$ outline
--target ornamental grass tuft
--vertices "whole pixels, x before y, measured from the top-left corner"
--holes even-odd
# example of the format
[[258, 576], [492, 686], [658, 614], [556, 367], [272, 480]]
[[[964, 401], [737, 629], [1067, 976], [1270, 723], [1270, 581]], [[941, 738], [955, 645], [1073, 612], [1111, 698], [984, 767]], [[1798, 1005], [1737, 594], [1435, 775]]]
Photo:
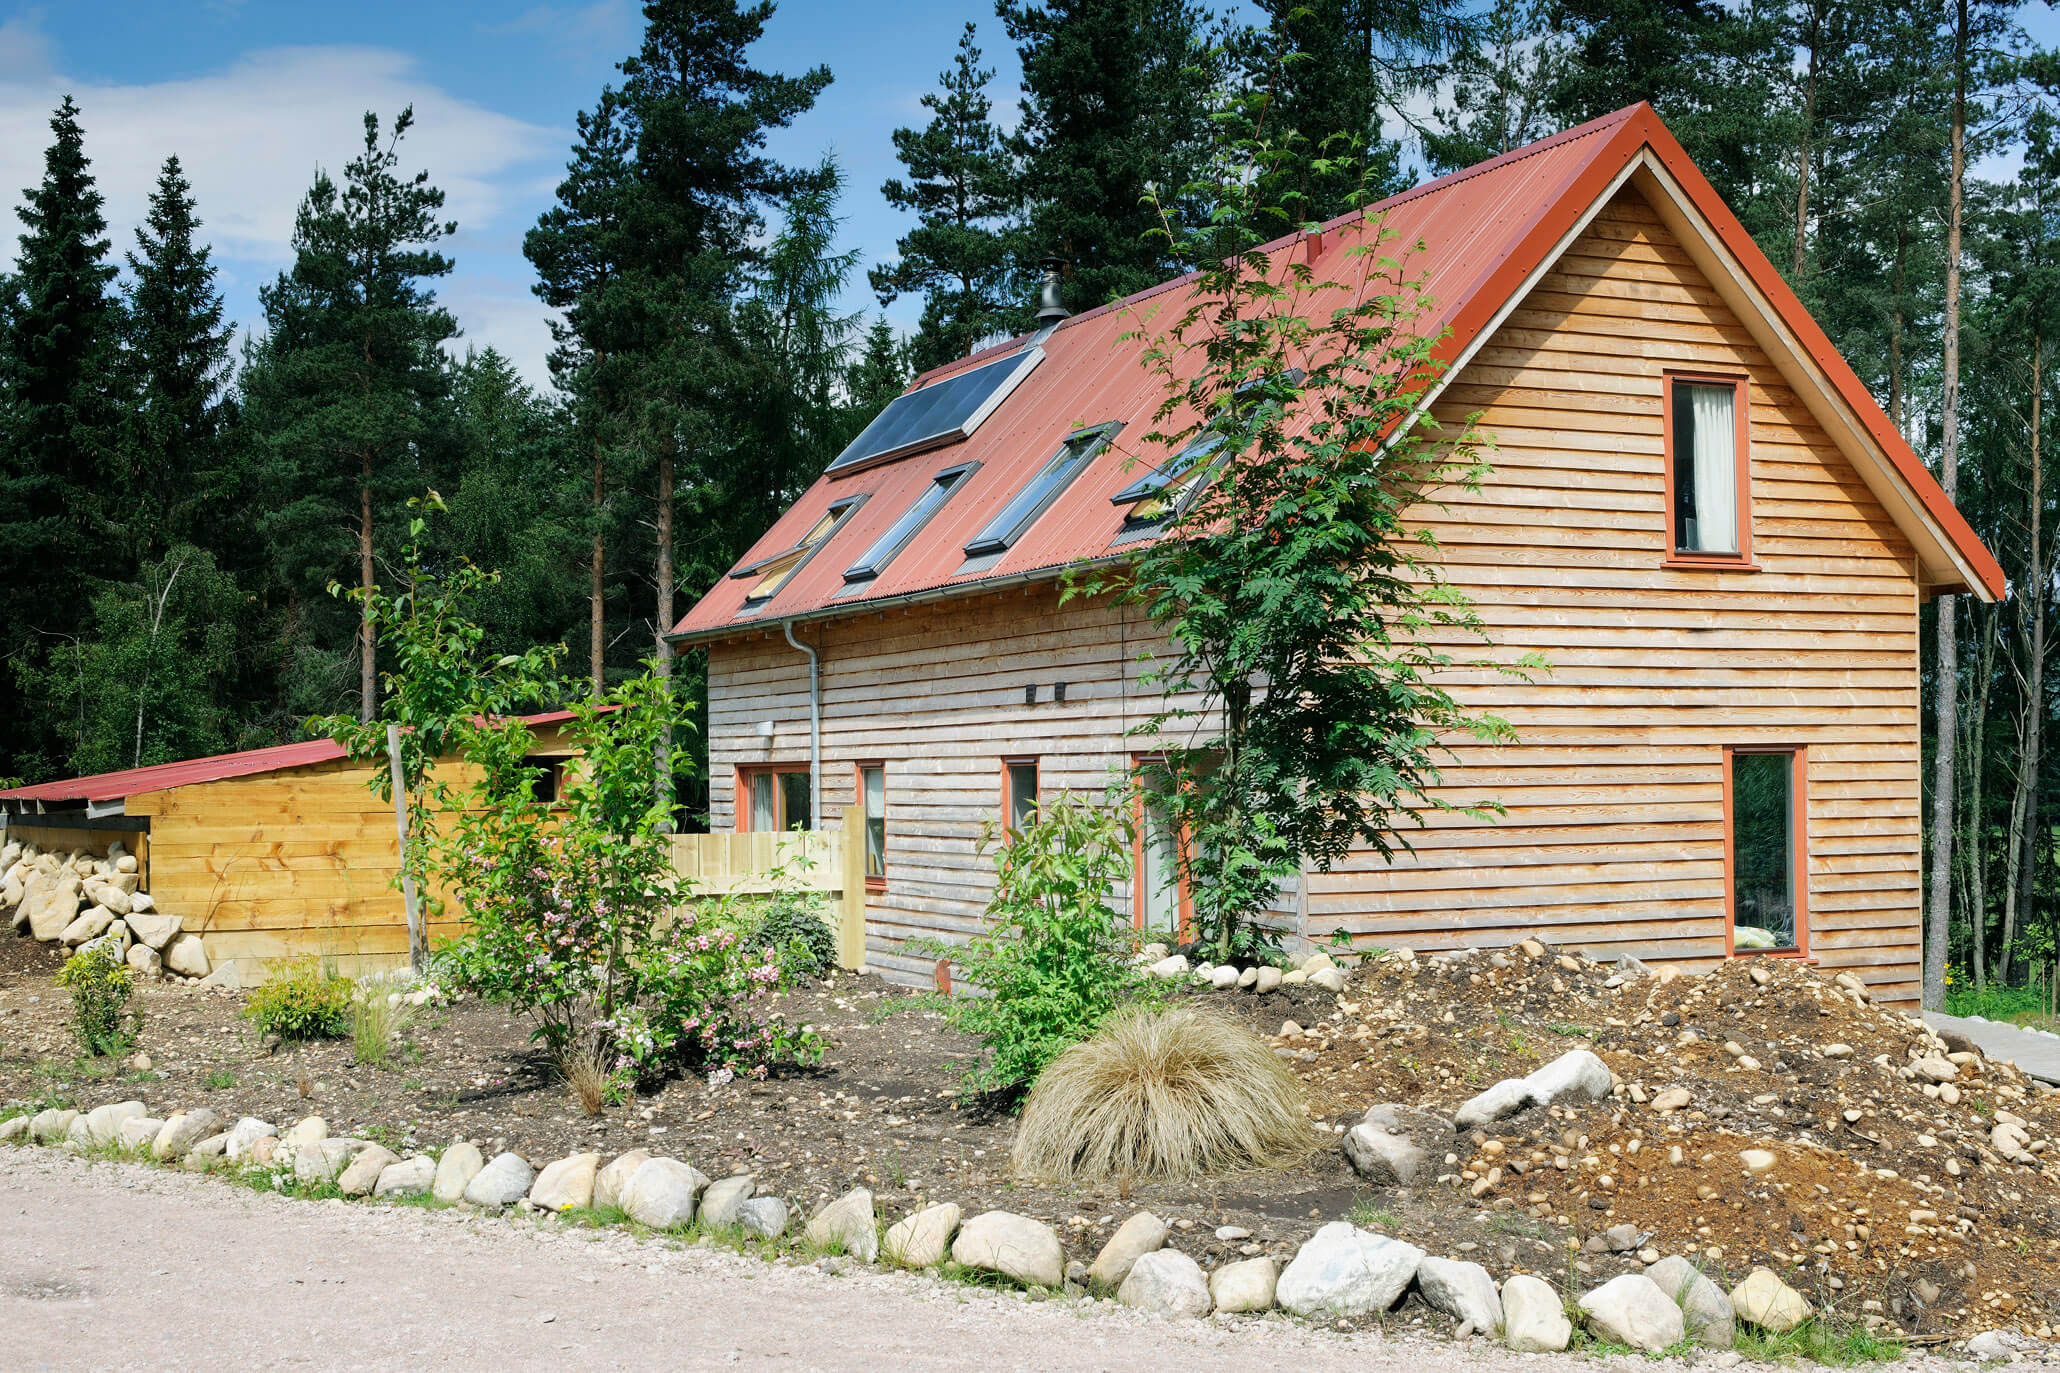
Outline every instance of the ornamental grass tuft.
[[1288, 1164], [1306, 1155], [1313, 1145], [1300, 1082], [1257, 1035], [1223, 1018], [1185, 1006], [1166, 1009], [1134, 1009], [1111, 1016], [1093, 1037], [1065, 1051], [1041, 1074], [1024, 1107], [1011, 1155], [1018, 1176], [1059, 1181], [1137, 1181], [1182, 1179]]

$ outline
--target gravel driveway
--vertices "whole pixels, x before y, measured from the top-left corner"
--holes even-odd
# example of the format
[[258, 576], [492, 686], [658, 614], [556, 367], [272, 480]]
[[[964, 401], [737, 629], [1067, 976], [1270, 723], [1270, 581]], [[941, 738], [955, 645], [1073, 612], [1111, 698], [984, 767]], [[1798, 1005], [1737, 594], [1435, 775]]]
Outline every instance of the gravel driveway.
[[[1477, 1341], [1464, 1347], [1402, 1335], [1342, 1335], [1269, 1318], [1172, 1324], [1100, 1303], [1034, 1300], [911, 1275], [776, 1265], [722, 1250], [445, 1211], [296, 1201], [132, 1164], [88, 1163], [46, 1150], [0, 1149], [0, 1360], [9, 1370], [142, 1367], [487, 1368], [893, 1368], [898, 1370], [1294, 1368], [1297, 1372], [1410, 1373], [1449, 1369], [1477, 1372], [1748, 1367], [1729, 1355], [1673, 1360], [1514, 1356]], [[1945, 1366], [1927, 1357], [1900, 1368]]]

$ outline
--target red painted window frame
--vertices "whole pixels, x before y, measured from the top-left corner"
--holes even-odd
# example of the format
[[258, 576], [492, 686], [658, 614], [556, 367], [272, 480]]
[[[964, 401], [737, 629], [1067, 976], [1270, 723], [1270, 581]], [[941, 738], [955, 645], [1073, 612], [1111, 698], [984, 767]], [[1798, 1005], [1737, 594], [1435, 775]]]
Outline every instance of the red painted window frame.
[[[1664, 567], [1687, 569], [1759, 570], [1752, 553], [1753, 518], [1751, 502], [1749, 377], [1739, 374], [1679, 370], [1663, 371], [1662, 408], [1664, 500], [1663, 515]], [[1701, 385], [1731, 385], [1734, 389], [1735, 464], [1737, 491], [1738, 553], [1722, 554], [1680, 550], [1675, 543], [1676, 458], [1674, 424], [1675, 386], [1680, 383]]]
[[854, 763], [854, 796], [859, 813], [861, 829], [858, 839], [861, 844], [867, 843], [865, 807], [866, 803], [864, 777], [865, 771], [877, 769], [882, 774], [883, 814], [882, 873], [876, 876], [868, 872], [864, 878], [867, 891], [882, 892], [887, 889], [885, 827], [885, 778], [886, 764], [884, 760], [868, 760]]
[[[807, 763], [758, 763], [737, 765], [733, 804], [733, 830], [737, 833], [757, 832], [752, 830], [749, 790], [751, 777], [761, 774], [799, 773], [805, 776], [810, 771]], [[776, 782], [775, 797], [783, 822], [785, 818], [784, 798]], [[784, 823], [774, 832], [785, 832]]]
[[[1133, 928], [1142, 933], [1145, 929], [1147, 891], [1145, 880], [1144, 845], [1146, 830], [1145, 799], [1142, 787], [1133, 787], [1132, 898]], [[1173, 935], [1176, 942], [1185, 943], [1193, 937], [1193, 902], [1186, 862], [1190, 837], [1184, 826], [1176, 837], [1177, 889], [1177, 928]], [[1166, 761], [1162, 755], [1143, 754], [1132, 757], [1132, 777], [1148, 766]]]
[[[1806, 745], [1756, 744], [1752, 745], [1725, 745], [1722, 750], [1723, 882], [1725, 957], [1789, 957], [1811, 962], [1809, 910], [1808, 791], [1808, 749]], [[1791, 817], [1796, 943], [1793, 948], [1770, 950], [1738, 950], [1734, 943], [1735, 921], [1733, 759], [1738, 754], [1776, 754], [1790, 757]]]

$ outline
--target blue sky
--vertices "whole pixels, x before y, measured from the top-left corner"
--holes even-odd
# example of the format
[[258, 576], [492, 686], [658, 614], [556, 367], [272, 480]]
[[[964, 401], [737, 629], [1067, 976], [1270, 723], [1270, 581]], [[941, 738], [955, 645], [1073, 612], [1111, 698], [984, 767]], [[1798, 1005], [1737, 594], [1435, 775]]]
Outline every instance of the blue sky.
[[[347, 6], [259, 0], [0, 0], [0, 264], [12, 264], [19, 191], [39, 178], [50, 110], [66, 91], [77, 97], [119, 252], [130, 247], [158, 166], [173, 151], [186, 163], [217, 257], [231, 315], [246, 330], [259, 318], [257, 288], [288, 264], [293, 213], [318, 164], [338, 171], [355, 150], [367, 108], [389, 117], [411, 102], [418, 116], [406, 156], [446, 190], [461, 232], [449, 246], [458, 270], [439, 289], [473, 344], [496, 346], [541, 384], [549, 334], [519, 244], [559, 181], [576, 112], [588, 105], [641, 33], [641, 5], [634, 0], [502, 5], [362, 0]], [[836, 79], [815, 109], [774, 139], [776, 155], [808, 164], [833, 151], [847, 172], [845, 242], [863, 254], [848, 307], [877, 311], [862, 269], [889, 256], [906, 221], [879, 196], [880, 183], [897, 172], [890, 131], [921, 120], [920, 96], [934, 87], [967, 18], [978, 19], [998, 119], [1014, 122], [1018, 66], [989, 2], [782, 0], [755, 55], [761, 68], [792, 72], [827, 63]], [[2042, 43], [2060, 38], [2052, 9], [2037, 2], [2022, 17]], [[919, 308], [904, 299], [889, 314], [906, 329]]]
[[[119, 251], [130, 247], [158, 166], [173, 151], [186, 163], [215, 250], [231, 314], [246, 329], [260, 317], [256, 290], [289, 262], [292, 215], [318, 164], [338, 171], [355, 150], [366, 108], [388, 117], [412, 101], [418, 125], [404, 149], [445, 190], [461, 231], [449, 248], [458, 268], [439, 288], [473, 344], [498, 347], [541, 383], [549, 335], [520, 246], [523, 233], [553, 198], [577, 111], [589, 104], [642, 31], [640, 5], [629, 0], [495, 6], [365, 0], [346, 6], [240, 0], [91, 0], [38, 4], [0, 0], [0, 259], [12, 262], [20, 190], [39, 178], [50, 110], [65, 91], [77, 98]], [[777, 156], [808, 164], [833, 151], [848, 173], [846, 240], [871, 264], [890, 254], [904, 223], [877, 188], [897, 170], [889, 134], [923, 115], [918, 102], [948, 61], [965, 18], [979, 18], [999, 116], [1014, 117], [1017, 66], [989, 7], [898, 0], [883, 26], [876, 5], [789, 0], [779, 6], [755, 55], [762, 68], [792, 72], [827, 63], [836, 79], [814, 110], [775, 139]], [[879, 310], [859, 275], [849, 305]], [[903, 300], [892, 313], [907, 328], [918, 308]]]

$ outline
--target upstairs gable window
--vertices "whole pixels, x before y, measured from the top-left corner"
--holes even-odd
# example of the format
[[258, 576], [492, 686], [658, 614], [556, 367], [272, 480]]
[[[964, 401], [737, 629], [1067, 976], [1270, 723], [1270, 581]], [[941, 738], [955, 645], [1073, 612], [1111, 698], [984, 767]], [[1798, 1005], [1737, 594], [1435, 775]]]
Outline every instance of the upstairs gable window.
[[1670, 375], [1666, 378], [1665, 416], [1670, 562], [1732, 564], [1750, 561], [1750, 542], [1746, 386], [1742, 377]]

